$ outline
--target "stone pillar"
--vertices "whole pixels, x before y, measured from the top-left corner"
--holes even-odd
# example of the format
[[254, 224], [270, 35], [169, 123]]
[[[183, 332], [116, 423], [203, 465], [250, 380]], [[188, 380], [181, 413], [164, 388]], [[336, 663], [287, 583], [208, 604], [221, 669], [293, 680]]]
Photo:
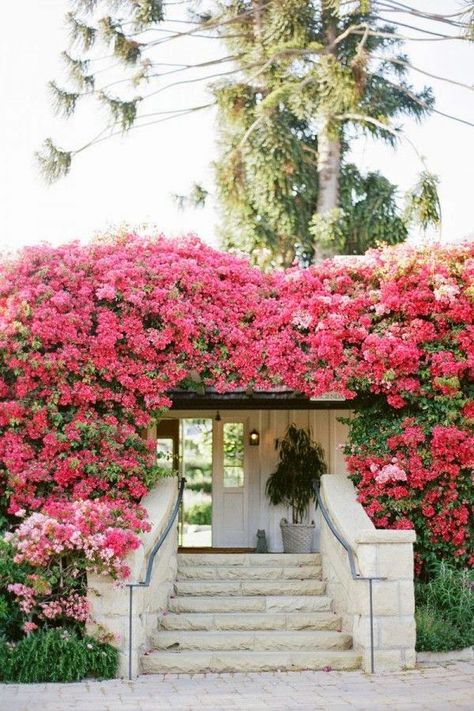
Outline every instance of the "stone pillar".
[[[414, 667], [416, 660], [415, 648], [416, 632], [414, 612], [413, 547], [415, 531], [401, 531], [375, 528], [360, 504], [356, 500], [356, 492], [352, 483], [343, 475], [324, 475], [321, 481], [321, 493], [323, 501], [336, 528], [355, 552], [357, 571], [361, 577], [377, 577], [385, 579], [373, 581], [374, 646], [376, 671], [391, 671]], [[361, 652], [363, 670], [370, 671], [370, 643], [369, 582], [365, 580], [354, 580], [351, 576], [347, 554], [323, 520], [321, 532], [321, 549], [324, 575], [327, 580], [329, 594], [333, 596], [337, 612], [343, 616], [344, 629], [353, 635], [354, 648]]]
[[[148, 636], [155, 630], [159, 613], [167, 608], [169, 596], [176, 578], [177, 558], [177, 526], [170, 531], [166, 540], [156, 556], [150, 587], [133, 589], [132, 673], [133, 677], [140, 673], [140, 658], [147, 647]], [[128, 677], [129, 663], [129, 588], [116, 582], [108, 576], [88, 574], [88, 597], [91, 608], [92, 621], [87, 627], [92, 634], [99, 626], [108, 633], [112, 634], [120, 653], [119, 677]], [[128, 556], [127, 561], [131, 571], [130, 578], [125, 582], [138, 582], [144, 579], [146, 566], [150, 552], [168, 521], [176, 501], [177, 495], [176, 478], [167, 478], [161, 480], [154, 489], [141, 502], [148, 512], [149, 520], [152, 526], [151, 531], [141, 535], [142, 546]]]

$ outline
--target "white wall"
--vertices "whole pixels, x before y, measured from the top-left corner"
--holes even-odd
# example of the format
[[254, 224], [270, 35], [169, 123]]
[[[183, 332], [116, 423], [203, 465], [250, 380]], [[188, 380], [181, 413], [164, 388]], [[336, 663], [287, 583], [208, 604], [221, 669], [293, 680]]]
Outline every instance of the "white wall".
[[[283, 437], [288, 426], [293, 423], [299, 427], [309, 428], [313, 439], [322, 445], [329, 474], [347, 474], [342, 447], [347, 437], [347, 426], [337, 421], [341, 417], [351, 416], [351, 410], [239, 410], [234, 411], [236, 419], [246, 418], [247, 432], [255, 428], [260, 434], [260, 444], [257, 448], [248, 446], [246, 462], [248, 479], [247, 483], [248, 511], [248, 540], [246, 546], [255, 547], [257, 529], [265, 529], [270, 551], [282, 551], [282, 546], [280, 528], [279, 524], [282, 517], [288, 517], [290, 512], [281, 507], [272, 507], [265, 496], [265, 487], [268, 477], [274, 469], [278, 460], [278, 453], [275, 447], [276, 439]], [[195, 411], [171, 411], [170, 416], [179, 417], [215, 417], [214, 411]], [[317, 526], [313, 543], [314, 550], [319, 550], [319, 530]], [[232, 417], [232, 411], [225, 410], [225, 418]], [[314, 508], [311, 513], [314, 518]]]

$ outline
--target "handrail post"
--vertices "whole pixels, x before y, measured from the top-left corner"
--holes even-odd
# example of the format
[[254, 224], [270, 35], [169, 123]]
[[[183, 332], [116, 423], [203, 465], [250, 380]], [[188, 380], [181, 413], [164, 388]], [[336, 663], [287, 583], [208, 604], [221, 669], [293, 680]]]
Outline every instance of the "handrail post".
[[145, 577], [143, 581], [126, 584], [129, 588], [129, 614], [128, 629], [129, 633], [128, 648], [129, 652], [128, 671], [129, 680], [132, 680], [132, 651], [133, 621], [133, 587], [150, 587], [151, 578], [154, 561], [158, 551], [165, 540], [175, 521], [181, 503], [186, 482], [186, 478], [182, 477], [179, 482], [178, 496], [174, 507], [166, 526], [152, 550], [147, 563]]
[[129, 658], [128, 662], [129, 676], [129, 680], [132, 680], [132, 644], [133, 622], [133, 583], [129, 587]]
[[373, 674], [375, 670], [374, 657], [374, 632], [373, 609], [373, 589], [372, 587], [373, 579], [372, 576], [369, 580], [369, 599], [370, 621], [370, 636], [371, 658], [371, 673]]

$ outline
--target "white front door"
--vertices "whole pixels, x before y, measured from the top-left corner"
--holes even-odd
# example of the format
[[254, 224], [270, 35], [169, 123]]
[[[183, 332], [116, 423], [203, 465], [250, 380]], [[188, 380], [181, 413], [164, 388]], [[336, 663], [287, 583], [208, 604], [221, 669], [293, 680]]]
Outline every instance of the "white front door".
[[213, 501], [212, 512], [212, 541], [214, 547], [249, 547], [248, 522], [248, 471], [247, 460], [248, 420], [244, 417], [223, 415], [221, 420], [213, 422], [213, 471], [212, 494]]

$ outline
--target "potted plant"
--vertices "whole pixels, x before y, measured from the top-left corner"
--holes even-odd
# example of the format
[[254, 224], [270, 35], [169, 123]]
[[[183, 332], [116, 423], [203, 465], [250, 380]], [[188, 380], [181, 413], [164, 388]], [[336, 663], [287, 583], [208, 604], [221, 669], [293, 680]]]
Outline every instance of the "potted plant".
[[279, 462], [277, 468], [270, 476], [266, 484], [266, 493], [273, 506], [282, 504], [291, 508], [292, 514], [292, 523], [283, 518], [280, 524], [282, 533], [284, 553], [299, 553], [310, 552], [314, 526], [314, 522], [308, 522], [304, 523], [310, 502], [315, 499], [314, 484], [327, 469], [324, 460], [324, 454], [320, 445], [312, 440], [309, 431], [298, 427], [293, 424], [288, 427], [285, 437], [280, 441], [277, 440], [276, 445], [279, 450]]

